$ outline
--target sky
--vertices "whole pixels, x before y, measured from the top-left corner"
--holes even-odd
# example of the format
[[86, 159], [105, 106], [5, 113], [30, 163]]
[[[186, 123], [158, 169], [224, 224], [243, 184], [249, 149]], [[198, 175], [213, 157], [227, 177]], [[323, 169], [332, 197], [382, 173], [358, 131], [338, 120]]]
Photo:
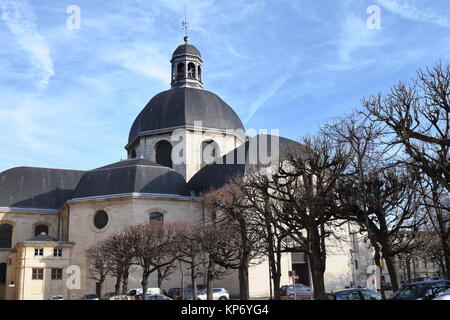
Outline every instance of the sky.
[[[184, 31], [181, 26], [186, 3], [190, 42], [202, 52], [204, 88], [217, 94], [235, 110], [242, 120], [246, 129], [279, 129], [281, 136], [296, 140], [307, 134], [313, 134], [326, 122], [349, 113], [360, 106], [361, 99], [380, 92], [385, 92], [398, 81], [413, 78], [418, 68], [425, 68], [441, 61], [447, 65], [450, 59], [450, 1], [446, 0], [202, 0], [194, 1], [172, 0], [0, 0], [0, 172], [12, 167], [27, 166], [88, 170], [124, 159], [129, 130], [136, 116], [154, 95], [170, 88], [170, 58], [176, 47], [183, 42]], [[73, 8], [79, 9], [79, 21], [74, 14]]]

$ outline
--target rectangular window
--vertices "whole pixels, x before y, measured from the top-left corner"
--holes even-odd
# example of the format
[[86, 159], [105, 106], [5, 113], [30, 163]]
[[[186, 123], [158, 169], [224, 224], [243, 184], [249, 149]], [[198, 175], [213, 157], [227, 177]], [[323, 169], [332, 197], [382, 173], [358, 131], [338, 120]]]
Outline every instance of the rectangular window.
[[44, 269], [40, 268], [33, 268], [32, 271], [32, 280], [43, 280]]
[[51, 275], [51, 279], [54, 280], [62, 280], [62, 277], [63, 269], [59, 268], [52, 268]]
[[42, 248], [35, 248], [34, 251], [34, 256], [43, 256], [43, 253], [44, 249]]
[[54, 254], [53, 252], [54, 257], [62, 257], [62, 249], [60, 248], [54, 248]]

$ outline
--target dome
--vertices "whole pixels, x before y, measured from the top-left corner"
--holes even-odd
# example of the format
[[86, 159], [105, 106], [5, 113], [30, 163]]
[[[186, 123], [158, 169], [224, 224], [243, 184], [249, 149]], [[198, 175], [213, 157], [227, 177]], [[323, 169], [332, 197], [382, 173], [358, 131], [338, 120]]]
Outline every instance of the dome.
[[176, 195], [179, 196], [187, 196], [189, 193], [187, 189], [187, 185], [182, 175], [172, 169], [144, 159], [134, 159], [121, 161], [116, 163], [89, 171], [82, 177], [80, 182], [75, 191], [72, 198], [83, 198], [99, 196], [139, 193]]
[[195, 121], [202, 121], [203, 128], [211, 128], [223, 130], [230, 129], [244, 129], [242, 122], [232, 108], [228, 105], [219, 97], [215, 94], [206, 90], [185, 87], [183, 88], [171, 89], [158, 94], [152, 98], [137, 117], [132, 126], [129, 135], [129, 143], [133, 141], [139, 134], [146, 132], [157, 130], [188, 126], [193, 126]]
[[179, 45], [175, 50], [173, 53], [172, 58], [181, 55], [189, 54], [191, 55], [195, 55], [201, 57], [200, 51], [194, 46], [190, 44], [186, 43], [185, 44]]

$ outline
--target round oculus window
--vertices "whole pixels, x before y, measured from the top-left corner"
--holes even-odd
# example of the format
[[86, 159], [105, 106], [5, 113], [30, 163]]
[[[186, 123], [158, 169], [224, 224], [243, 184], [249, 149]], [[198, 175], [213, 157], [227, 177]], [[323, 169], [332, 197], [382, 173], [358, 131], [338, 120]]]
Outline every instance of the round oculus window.
[[98, 229], [104, 229], [108, 222], [108, 215], [105, 211], [101, 210], [96, 212], [94, 218], [94, 226]]

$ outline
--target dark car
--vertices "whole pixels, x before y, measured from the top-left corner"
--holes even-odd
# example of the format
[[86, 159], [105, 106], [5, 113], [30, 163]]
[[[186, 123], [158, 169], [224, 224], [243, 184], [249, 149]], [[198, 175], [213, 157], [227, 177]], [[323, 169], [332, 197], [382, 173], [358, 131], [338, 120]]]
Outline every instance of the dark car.
[[354, 289], [347, 289], [335, 291], [331, 293], [327, 293], [325, 296], [326, 300], [382, 300], [381, 295], [374, 291], [366, 289], [356, 288], [352, 288]]
[[174, 300], [192, 300], [193, 298], [193, 294], [191, 289], [184, 289], [184, 293], [183, 295], [183, 290], [180, 288], [173, 288], [168, 290], [168, 297], [169, 297]]
[[283, 296], [301, 298], [312, 298], [314, 294], [314, 293], [313, 289], [309, 287], [302, 284], [295, 284], [295, 288], [294, 289], [294, 285], [286, 285], [281, 287], [280, 290], [280, 295]]
[[450, 287], [450, 280], [435, 280], [431, 281], [423, 281], [411, 283], [404, 286], [389, 299], [396, 300], [429, 300], [439, 296], [440, 293], [449, 289]]

